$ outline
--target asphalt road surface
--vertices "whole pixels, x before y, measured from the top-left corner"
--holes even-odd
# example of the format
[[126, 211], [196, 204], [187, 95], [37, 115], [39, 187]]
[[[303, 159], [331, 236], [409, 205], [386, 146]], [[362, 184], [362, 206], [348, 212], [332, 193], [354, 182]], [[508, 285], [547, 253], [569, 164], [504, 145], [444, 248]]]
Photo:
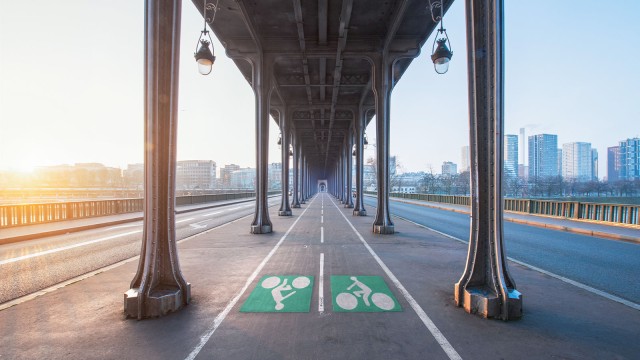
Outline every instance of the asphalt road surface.
[[[606, 292], [638, 304], [640, 303], [640, 274], [637, 269], [640, 262], [640, 245], [626, 242], [618, 241], [525, 225], [504, 221], [504, 241], [508, 257]], [[455, 212], [399, 202], [391, 200], [390, 205], [391, 213], [427, 227], [468, 242], [470, 224], [469, 215]], [[369, 216], [375, 217], [376, 198], [365, 197], [365, 205]], [[398, 231], [402, 231], [401, 227], [396, 226]]]
[[[76, 277], [139, 255], [142, 237], [142, 221], [129, 223], [55, 236], [45, 237], [39, 239], [8, 244], [0, 246], [0, 304], [33, 293]], [[254, 213], [255, 202], [251, 201], [179, 214], [176, 217], [176, 239], [180, 240]], [[280, 198], [270, 198], [268, 203], [272, 206], [280, 203]]]

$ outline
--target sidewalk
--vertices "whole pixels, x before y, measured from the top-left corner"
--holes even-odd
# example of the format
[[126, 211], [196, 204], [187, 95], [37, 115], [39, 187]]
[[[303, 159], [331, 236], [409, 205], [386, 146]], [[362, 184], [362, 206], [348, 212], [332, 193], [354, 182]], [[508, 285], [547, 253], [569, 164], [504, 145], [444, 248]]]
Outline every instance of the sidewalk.
[[[107, 216], [103, 216], [73, 220], [21, 226], [0, 229], [0, 245], [15, 242], [29, 240], [49, 236], [61, 235], [66, 233], [82, 231], [125, 223], [139, 221], [143, 220], [143, 212], [131, 213]], [[176, 208], [176, 214], [181, 214], [204, 209], [213, 208], [240, 203], [255, 201], [255, 197], [249, 198], [220, 201], [216, 202], [187, 205], [180, 206]]]
[[[504, 218], [506, 221], [539, 227], [541, 227], [593, 236], [616, 240], [632, 242], [640, 244], [640, 228], [632, 225], [614, 224], [610, 225], [596, 222], [566, 219], [549, 216], [527, 214], [505, 211]], [[461, 213], [469, 214], [470, 210], [467, 206], [422, 201], [390, 197], [390, 201], [394, 201]]]
[[[350, 209], [336, 208], [326, 197], [322, 213], [317, 200], [306, 204], [291, 217], [279, 217], [275, 208], [270, 211], [275, 233], [262, 235], [249, 235], [250, 217], [200, 234], [182, 242], [178, 246], [182, 272], [192, 287], [192, 301], [185, 309], [161, 318], [140, 321], [124, 318], [123, 297], [136, 270], [137, 261], [133, 261], [4, 310], [0, 311], [0, 359], [6, 359], [293, 359], [448, 359], [452, 349], [461, 359], [635, 359], [640, 350], [636, 337], [640, 330], [640, 312], [513, 263], [509, 265], [524, 297], [524, 318], [509, 322], [482, 319], [453, 305], [453, 285], [463, 271], [467, 249], [466, 245], [400, 220], [395, 223], [400, 233], [382, 236], [371, 233], [371, 217], [352, 217]], [[279, 274], [315, 276], [309, 313], [239, 312], [263, 276]], [[337, 312], [332, 303], [331, 279], [333, 275], [376, 275], [382, 277], [403, 308], [398, 312]], [[443, 337], [437, 340], [414, 310], [412, 305], [371, 255], [355, 233], [354, 228], [395, 276]], [[324, 259], [324, 291], [319, 293], [320, 270], [319, 259]], [[319, 311], [320, 294], [325, 300], [324, 312]], [[323, 239], [320, 229], [324, 223]]]

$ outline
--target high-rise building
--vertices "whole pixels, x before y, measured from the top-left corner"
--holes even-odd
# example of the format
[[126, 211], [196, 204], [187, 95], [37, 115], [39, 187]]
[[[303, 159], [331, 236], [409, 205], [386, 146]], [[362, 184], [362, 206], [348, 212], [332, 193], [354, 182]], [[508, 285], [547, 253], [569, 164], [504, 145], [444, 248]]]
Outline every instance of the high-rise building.
[[505, 135], [504, 138], [504, 176], [515, 178], [518, 174], [518, 135]]
[[469, 150], [469, 146], [463, 146], [461, 149], [461, 163], [460, 170], [461, 172], [470, 171], [470, 164], [469, 166], [470, 159]]
[[563, 144], [562, 155], [562, 177], [567, 180], [585, 181], [589, 181], [593, 179], [593, 157], [591, 144], [586, 142], [573, 142], [571, 143]]
[[640, 138], [632, 138], [626, 140], [620, 141], [619, 145], [620, 151], [620, 179], [625, 180], [635, 180], [640, 179]]
[[599, 179], [598, 172], [599, 161], [598, 160], [598, 153], [597, 149], [593, 148], [591, 150], [592, 174], [592, 180], [596, 181]]
[[454, 163], [449, 161], [445, 161], [442, 165], [442, 175], [445, 176], [451, 176], [457, 174], [457, 165]]
[[619, 180], [621, 167], [620, 152], [620, 146], [616, 146], [612, 147], [607, 147], [607, 182], [611, 183]]
[[224, 167], [220, 169], [220, 187], [223, 188], [230, 188], [231, 186], [231, 174], [232, 172], [240, 169], [240, 166], [235, 164], [229, 164], [224, 166]]
[[563, 150], [560, 148], [558, 148], [557, 151], [557, 171], [559, 175], [562, 175], [563, 161]]
[[[526, 164], [526, 145], [525, 128], [520, 128], [519, 143], [519, 165], [525, 166]], [[525, 175], [526, 174], [521, 173], [520, 175], [521, 177]]]
[[557, 157], [558, 153], [557, 140], [557, 135], [549, 134], [539, 134], [537, 135], [529, 136], [528, 141], [529, 143], [528, 152], [529, 179], [534, 179], [548, 177], [554, 177], [559, 175], [558, 170], [558, 161]]
[[176, 189], [202, 189], [214, 189], [216, 184], [216, 165], [215, 161], [209, 160], [185, 160], [181, 161], [177, 161], [176, 168]]

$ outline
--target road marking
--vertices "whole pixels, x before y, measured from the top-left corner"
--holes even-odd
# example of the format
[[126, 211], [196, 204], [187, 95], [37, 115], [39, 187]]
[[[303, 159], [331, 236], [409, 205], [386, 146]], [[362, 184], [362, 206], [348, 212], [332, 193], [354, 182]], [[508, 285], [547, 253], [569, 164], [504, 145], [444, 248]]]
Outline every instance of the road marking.
[[323, 215], [323, 209], [321, 209], [321, 215]]
[[[549, 276], [592, 293], [632, 308], [636, 310], [640, 310], [640, 304], [621, 298], [617, 296], [595, 288], [585, 284], [548, 271], [529, 264], [515, 259], [511, 257], [507, 257], [508, 260], [533, 270]], [[393, 216], [403, 220], [451, 239], [468, 245], [468, 241], [463, 240], [448, 234], [439, 231], [400, 216], [395, 215]]]
[[332, 308], [334, 312], [385, 312], [390, 311], [397, 312], [401, 312], [402, 308], [382, 277], [378, 276], [366, 276], [332, 275], [330, 280], [332, 304]]
[[320, 237], [321, 243], [324, 243], [324, 229], [321, 225], [321, 239]]
[[189, 226], [193, 228], [198, 229], [206, 228], [208, 226], [205, 224], [200, 224], [209, 220], [204, 220], [206, 221], [196, 222], [198, 223], [189, 224]]
[[181, 220], [174, 222], [177, 223], [175, 224], [184, 222], [189, 221], [194, 219], [192, 218], [188, 218], [186, 219]]
[[201, 336], [198, 344], [184, 360], [193, 360], [198, 354], [224, 320], [228, 314], [252, 283], [270, 259], [272, 257], [289, 234], [310, 207], [307, 207], [294, 222], [278, 242], [266, 256], [249, 277], [243, 287], [235, 297], [231, 299], [223, 311], [216, 316], [211, 326], [204, 335]]
[[245, 206], [236, 206], [238, 207], [229, 208], [227, 211], [237, 210]]
[[142, 232], [142, 230], [137, 230], [129, 232], [110, 236], [93, 240], [75, 244], [53, 249], [48, 250], [31, 254], [21, 256], [0, 261], [0, 265], [2, 265], [20, 261], [36, 257], [50, 254], [84, 246], [100, 242], [134, 234]]
[[206, 217], [222, 213], [224, 211], [218, 211], [214, 212], [206, 214], [201, 215], [201, 217]]
[[309, 312], [313, 290], [313, 276], [293, 275], [266, 275], [261, 278], [240, 309], [241, 312]]
[[[412, 308], [450, 359], [455, 360], [462, 359], [455, 349], [453, 347], [408, 291], [386, 265], [377, 255], [347, 217], [343, 213], [342, 211], [338, 211], [356, 234], [365, 247], [384, 271], [389, 278], [403, 295]], [[339, 210], [338, 206], [332, 201], [333, 205]]]
[[319, 280], [318, 301], [318, 309], [319, 313], [323, 313], [324, 311], [324, 288], [323, 284], [324, 278], [324, 253], [320, 253], [320, 261]]
[[321, 223], [325, 222], [324, 221], [324, 218], [322, 214], [321, 219]]

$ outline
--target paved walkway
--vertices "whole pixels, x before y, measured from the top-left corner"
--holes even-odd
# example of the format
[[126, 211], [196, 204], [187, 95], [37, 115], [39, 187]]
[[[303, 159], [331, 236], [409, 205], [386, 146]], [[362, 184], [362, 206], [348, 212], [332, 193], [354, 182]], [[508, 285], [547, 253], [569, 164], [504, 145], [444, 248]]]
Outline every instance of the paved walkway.
[[[551, 359], [636, 359], [639, 353], [640, 311], [609, 300], [516, 264], [510, 264], [512, 274], [524, 296], [524, 317], [518, 321], [506, 322], [482, 319], [453, 306], [453, 286], [462, 272], [467, 250], [465, 245], [401, 220], [395, 222], [398, 233], [391, 235], [371, 234], [372, 217], [352, 217], [351, 211], [335, 204], [334, 199], [325, 194], [315, 198], [296, 211], [294, 217], [278, 217], [276, 207], [270, 209], [275, 233], [264, 235], [249, 235], [251, 216], [182, 241], [179, 245], [180, 262], [185, 277], [192, 285], [192, 302], [183, 310], [162, 318], [140, 321], [124, 318], [123, 297], [135, 272], [137, 261], [130, 262], [4, 310], [0, 311], [0, 359], [401, 359]], [[353, 306], [358, 310], [402, 310], [379, 312], [343, 312]], [[285, 312], [302, 303], [303, 312]], [[246, 305], [250, 311], [269, 309], [273, 312], [242, 312]], [[277, 311], [276, 297], [283, 306]], [[369, 305], [363, 303], [368, 295]]]
[[[587, 235], [602, 237], [610, 239], [627, 241], [640, 243], [640, 226], [617, 224], [606, 224], [584, 220], [575, 220], [548, 216], [527, 214], [505, 211], [504, 218], [507, 221], [535, 226], [548, 228], [556, 230], [572, 232]], [[468, 214], [470, 211], [469, 206], [430, 202], [415, 200], [396, 198], [390, 198], [391, 201], [403, 202], [428, 207]]]

